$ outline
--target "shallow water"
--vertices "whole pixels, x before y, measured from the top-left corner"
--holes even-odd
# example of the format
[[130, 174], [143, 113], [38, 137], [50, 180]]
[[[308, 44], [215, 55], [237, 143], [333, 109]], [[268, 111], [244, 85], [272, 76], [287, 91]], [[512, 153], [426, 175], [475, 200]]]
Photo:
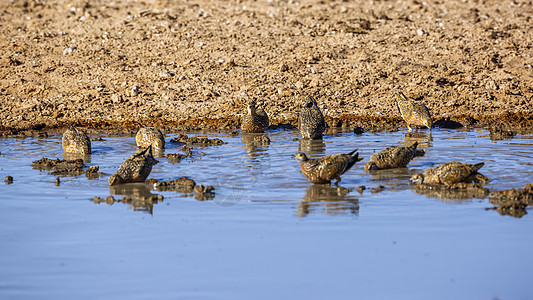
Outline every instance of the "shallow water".
[[[528, 299], [533, 263], [533, 221], [529, 215], [516, 219], [483, 209], [491, 206], [486, 198], [472, 198], [459, 194], [420, 194], [407, 183], [411, 174], [446, 161], [486, 162], [480, 172], [491, 178], [489, 190], [520, 188], [532, 182], [533, 136], [517, 136], [509, 140], [492, 141], [488, 132], [436, 129], [429, 135], [429, 131], [385, 133], [333, 133], [311, 144], [293, 139], [299, 137], [295, 130], [269, 131], [270, 145], [253, 145], [253, 136], [215, 133], [189, 135], [221, 138], [227, 145], [193, 148], [194, 157], [170, 164], [166, 157], [160, 157], [149, 178], [167, 180], [187, 176], [201, 184], [214, 186], [216, 194], [213, 200], [199, 201], [191, 194], [155, 190], [142, 183], [109, 188], [107, 179], [127, 157], [135, 152], [135, 138], [103, 136], [104, 141], [93, 141], [93, 152], [86, 165], [98, 165], [103, 174], [96, 179], [88, 179], [85, 175], [60, 177], [60, 186], [55, 185], [55, 176], [32, 168], [31, 162], [42, 157], [63, 158], [60, 135], [44, 139], [0, 139], [0, 176], [13, 175], [14, 183], [0, 185], [0, 299], [54, 298], [100, 299], [239, 298], [274, 298], [451, 299]], [[291, 155], [300, 149], [314, 157], [337, 153], [346, 153], [356, 148], [364, 159], [343, 175], [340, 186], [353, 190], [349, 192], [307, 182]], [[416, 158], [404, 169], [366, 174], [362, 169], [371, 154], [391, 145], [410, 144], [417, 140], [426, 151], [426, 156]], [[134, 198], [140, 195], [164, 195], [164, 201], [155, 204], [135, 203], [96, 204], [91, 200], [95, 195], [104, 198], [112, 194], [119, 200], [124, 194]], [[163, 154], [182, 153], [180, 146], [168, 143], [178, 133], [166, 135], [167, 148]], [[372, 194], [369, 189], [384, 185], [386, 190]], [[368, 188], [361, 194], [354, 189], [362, 185]]]

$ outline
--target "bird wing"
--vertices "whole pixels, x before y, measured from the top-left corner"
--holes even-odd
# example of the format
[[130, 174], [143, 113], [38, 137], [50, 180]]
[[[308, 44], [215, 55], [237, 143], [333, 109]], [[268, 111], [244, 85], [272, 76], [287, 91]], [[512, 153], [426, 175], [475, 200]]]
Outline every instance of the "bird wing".
[[319, 164], [319, 171], [320, 177], [328, 181], [343, 173], [345, 170], [349, 160], [350, 156], [342, 154], [332, 155], [326, 156], [321, 158]]

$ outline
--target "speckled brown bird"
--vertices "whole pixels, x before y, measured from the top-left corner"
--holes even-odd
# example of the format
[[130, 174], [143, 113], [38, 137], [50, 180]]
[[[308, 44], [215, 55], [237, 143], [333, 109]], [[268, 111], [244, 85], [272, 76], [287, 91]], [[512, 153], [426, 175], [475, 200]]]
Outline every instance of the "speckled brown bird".
[[143, 127], [137, 132], [136, 137], [136, 143], [138, 147], [144, 148], [152, 146], [156, 149], [164, 149], [165, 144], [165, 140], [164, 136], [160, 130], [156, 128], [150, 127]]
[[399, 91], [395, 92], [396, 102], [402, 117], [406, 122], [409, 131], [411, 131], [411, 126], [425, 126], [431, 130], [433, 123], [431, 116], [427, 107], [423, 103], [409, 99], [401, 92]]
[[123, 183], [140, 182], [144, 182], [150, 173], [153, 166], [159, 162], [152, 156], [152, 147], [148, 147], [144, 150], [136, 154], [131, 156], [122, 163], [119, 168], [116, 174], [111, 175], [109, 179], [109, 185], [114, 185]]
[[370, 161], [365, 165], [365, 171], [374, 170], [386, 169], [399, 168], [403, 168], [417, 155], [417, 150], [418, 142], [414, 142], [411, 146], [407, 147], [393, 146], [386, 148], [380, 152], [374, 154], [370, 157]]
[[359, 156], [356, 149], [347, 154], [340, 154], [330, 155], [315, 159], [309, 159], [304, 152], [299, 152], [293, 155], [300, 164], [301, 170], [304, 175], [310, 182], [318, 184], [330, 183], [332, 179], [336, 179], [336, 184], [341, 181], [340, 175], [344, 174], [347, 171], [357, 162], [363, 160]]
[[444, 163], [436, 167], [425, 170], [423, 174], [418, 173], [411, 176], [411, 182], [417, 184], [434, 184], [451, 185], [460, 182], [469, 182], [476, 181], [481, 177], [488, 182], [488, 178], [478, 173], [478, 171], [484, 164], [483, 162], [476, 164], [472, 164], [456, 162], [447, 162], [449, 163]]
[[321, 139], [325, 128], [325, 121], [323, 115], [320, 110], [315, 100], [312, 96], [308, 95], [306, 97], [306, 104], [302, 108], [299, 114], [298, 119], [298, 129], [304, 139]]
[[241, 129], [246, 132], [251, 133], [261, 133], [268, 129], [269, 125], [269, 121], [268, 117], [266, 113], [262, 108], [258, 109], [256, 107], [256, 99], [250, 101], [247, 107], [247, 113], [243, 117], [241, 121]]
[[64, 133], [62, 139], [62, 143], [63, 151], [66, 153], [91, 154], [91, 141], [85, 133], [73, 126], [70, 126]]

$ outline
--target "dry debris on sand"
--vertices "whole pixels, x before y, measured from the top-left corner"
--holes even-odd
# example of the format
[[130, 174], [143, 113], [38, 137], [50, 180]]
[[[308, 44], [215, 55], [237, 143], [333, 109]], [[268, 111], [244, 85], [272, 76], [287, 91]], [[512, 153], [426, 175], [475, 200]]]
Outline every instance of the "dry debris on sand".
[[24, 135], [27, 129], [44, 131], [66, 126], [72, 122], [88, 128], [124, 130], [139, 123], [194, 129], [238, 128], [240, 117], [245, 110], [245, 94], [258, 98], [258, 105], [265, 108], [271, 124], [295, 124], [303, 99], [302, 92], [311, 94], [318, 101], [329, 127], [389, 128], [404, 125], [395, 106], [392, 92], [400, 88], [408, 97], [425, 102], [435, 120], [453, 121], [465, 126], [526, 127], [533, 125], [533, 57], [530, 50], [533, 45], [533, 3], [529, 1], [484, 1], [482, 5], [475, 1], [326, 1], [312, 0], [290, 1], [167, 1], [85, 0], [63, 1], [14, 0], [0, 2], [0, 35], [0, 131]]

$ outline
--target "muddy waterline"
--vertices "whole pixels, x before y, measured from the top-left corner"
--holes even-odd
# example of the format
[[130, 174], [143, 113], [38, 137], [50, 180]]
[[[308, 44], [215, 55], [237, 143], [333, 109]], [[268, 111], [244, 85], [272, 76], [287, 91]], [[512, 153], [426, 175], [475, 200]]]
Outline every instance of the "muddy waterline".
[[[160, 156], [149, 178], [169, 180], [186, 176], [201, 184], [215, 186], [215, 195], [203, 198], [191, 193], [157, 190], [144, 183], [110, 187], [106, 181], [123, 160], [135, 152], [134, 137], [101, 136], [103, 140], [93, 141], [93, 154], [84, 158], [87, 166], [99, 166], [100, 176], [72, 176], [54, 175], [32, 168], [32, 161], [42, 158], [63, 158], [60, 134], [46, 138], [0, 139], [0, 176], [13, 176], [13, 183], [0, 185], [0, 266], [0, 297], [10, 299], [73, 297], [84, 299], [127, 297], [133, 299], [203, 298], [350, 297], [385, 299], [404, 297], [415, 298], [522, 299], [529, 295], [533, 222], [529, 215], [519, 218], [498, 215], [484, 195], [420, 191], [409, 184], [410, 175], [445, 161], [486, 162], [480, 172], [491, 178], [488, 190], [519, 188], [532, 181], [533, 136], [518, 135], [511, 139], [495, 140], [484, 130], [468, 131], [436, 129], [432, 131], [355, 134], [351, 132], [330, 133], [321, 141], [308, 142], [297, 140], [299, 134], [293, 130], [268, 131], [270, 145], [252, 135], [216, 133], [192, 133], [188, 135], [222, 139], [227, 144], [207, 147], [193, 146], [192, 155], [172, 164], [166, 154], [183, 153], [180, 145], [167, 142], [178, 134], [166, 134], [167, 148]], [[357, 147], [364, 160], [343, 176], [339, 187], [309, 184], [291, 157], [295, 151], [304, 151], [312, 157], [352, 151]], [[417, 140], [427, 155], [413, 159], [407, 168], [366, 174], [362, 169], [371, 154], [391, 145], [410, 144]], [[110, 197], [105, 201], [92, 201], [93, 197]]]

